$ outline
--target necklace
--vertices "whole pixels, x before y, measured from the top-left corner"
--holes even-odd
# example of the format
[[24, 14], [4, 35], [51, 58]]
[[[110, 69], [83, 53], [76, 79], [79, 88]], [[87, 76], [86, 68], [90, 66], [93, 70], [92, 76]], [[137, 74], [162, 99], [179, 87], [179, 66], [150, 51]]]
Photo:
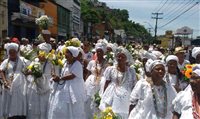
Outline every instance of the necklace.
[[96, 79], [95, 77], [95, 82], [97, 85], [100, 79], [101, 73], [105, 66], [106, 62], [106, 60], [103, 61], [99, 67], [101, 68], [99, 70], [98, 67], [98, 61], [96, 59], [95, 64], [96, 77], [95, 75]]
[[197, 95], [196, 97], [193, 93], [192, 98], [192, 111], [194, 112], [192, 112], [194, 119], [200, 119], [199, 110], [198, 112], [199, 108], [199, 105], [197, 99]]
[[153, 99], [154, 106], [156, 113], [157, 116], [162, 118], [166, 117], [167, 111], [167, 89], [165, 83], [162, 83], [162, 86], [164, 90], [164, 101], [163, 106], [164, 108], [161, 113], [158, 109], [158, 103], [157, 105], [158, 100], [155, 98], [158, 97], [156, 94], [155, 88], [153, 83], [152, 79], [147, 79], [147, 82], [149, 82], [151, 87]]

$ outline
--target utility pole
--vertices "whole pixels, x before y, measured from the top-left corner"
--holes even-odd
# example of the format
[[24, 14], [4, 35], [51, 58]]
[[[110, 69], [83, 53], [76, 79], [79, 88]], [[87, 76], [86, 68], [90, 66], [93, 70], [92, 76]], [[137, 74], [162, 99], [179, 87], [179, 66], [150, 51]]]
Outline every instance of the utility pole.
[[156, 41], [157, 39], [157, 27], [158, 19], [162, 19], [163, 18], [159, 17], [159, 15], [163, 15], [163, 13], [153, 13], [151, 14], [156, 16], [152, 17], [152, 19], [156, 19], [155, 30], [155, 37], [154, 35]]

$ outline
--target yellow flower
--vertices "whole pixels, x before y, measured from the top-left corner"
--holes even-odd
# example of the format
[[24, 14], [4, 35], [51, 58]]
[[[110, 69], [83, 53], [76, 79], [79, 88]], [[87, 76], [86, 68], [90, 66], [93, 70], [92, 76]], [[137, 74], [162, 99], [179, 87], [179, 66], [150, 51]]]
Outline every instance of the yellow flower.
[[104, 113], [107, 113], [112, 112], [112, 107], [107, 107], [104, 111]]
[[46, 57], [46, 52], [44, 51], [39, 51], [39, 52], [38, 56], [42, 57]]
[[67, 47], [65, 47], [62, 49], [62, 53], [65, 54], [66, 54], [67, 50]]
[[61, 59], [58, 59], [58, 65], [62, 66], [62, 68], [64, 64], [63, 63]]
[[30, 70], [33, 68], [33, 64], [32, 64], [28, 66], [27, 69]]

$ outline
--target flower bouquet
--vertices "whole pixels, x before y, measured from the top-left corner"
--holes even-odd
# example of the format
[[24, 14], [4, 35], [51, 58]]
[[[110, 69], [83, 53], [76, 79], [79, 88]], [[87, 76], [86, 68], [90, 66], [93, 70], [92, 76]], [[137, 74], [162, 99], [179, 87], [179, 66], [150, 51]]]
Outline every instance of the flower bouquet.
[[27, 68], [28, 72], [32, 72], [31, 73], [35, 78], [39, 78], [42, 77], [42, 68], [41, 63], [40, 63], [38, 58], [36, 58], [34, 63], [33, 61]]
[[138, 75], [140, 73], [139, 68], [143, 67], [143, 64], [138, 60], [136, 60], [134, 64], [132, 66], [135, 70]]
[[65, 42], [65, 46], [68, 47], [69, 46], [80, 47], [81, 45], [81, 41], [77, 38], [73, 38]]
[[55, 51], [56, 50], [52, 50], [47, 56], [47, 59], [49, 59], [53, 65], [63, 67], [64, 64], [63, 63], [61, 58], [63, 58], [61, 54], [60, 53], [56, 54]]
[[194, 66], [195, 65], [188, 64], [186, 65], [185, 65], [184, 69], [181, 70], [181, 72], [183, 75], [184, 76], [183, 79], [187, 81], [191, 78], [192, 73], [192, 69]]
[[109, 62], [107, 63], [111, 63], [112, 65], [114, 58], [114, 53], [112, 52], [107, 52], [105, 56], [105, 59]]
[[97, 92], [94, 96], [94, 98], [93, 99], [96, 105], [96, 107], [99, 107], [101, 99], [100, 95], [99, 97], [99, 92]]
[[102, 111], [99, 117], [96, 115], [95, 114], [94, 119], [122, 119], [120, 117], [113, 112], [111, 107], [107, 107], [103, 112]]
[[48, 28], [50, 24], [50, 20], [48, 16], [47, 15], [43, 15], [39, 18], [36, 18], [36, 21], [35, 21], [37, 25], [39, 25], [40, 28], [45, 30], [48, 29]]
[[20, 54], [26, 59], [31, 60], [32, 58], [33, 50], [29, 50], [25, 48], [21, 51], [20, 50]]

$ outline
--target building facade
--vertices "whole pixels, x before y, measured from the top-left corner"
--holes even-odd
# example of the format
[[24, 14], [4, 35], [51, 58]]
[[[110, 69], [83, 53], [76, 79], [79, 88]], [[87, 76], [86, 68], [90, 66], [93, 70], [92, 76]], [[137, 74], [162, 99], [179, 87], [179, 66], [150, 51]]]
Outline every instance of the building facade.
[[83, 29], [83, 25], [81, 25], [81, 14], [80, 1], [78, 0], [55, 0], [58, 4], [67, 9], [70, 10], [70, 35], [73, 36], [80, 37], [81, 33], [82, 35]]
[[0, 41], [1, 43], [3, 39], [7, 36], [7, 33], [8, 29], [7, 31], [8, 25], [8, 21], [7, 23], [8, 19], [8, 13], [7, 0], [0, 0], [0, 37], [1, 41]]
[[38, 27], [35, 23], [35, 18], [41, 17], [40, 16], [45, 14], [45, 12], [43, 9], [39, 8], [39, 0], [22, 0], [24, 1], [18, 0], [8, 0], [8, 36], [12, 37], [16, 37], [20, 39], [23, 37], [25, 37], [31, 40], [36, 38], [39, 33], [39, 31]]

